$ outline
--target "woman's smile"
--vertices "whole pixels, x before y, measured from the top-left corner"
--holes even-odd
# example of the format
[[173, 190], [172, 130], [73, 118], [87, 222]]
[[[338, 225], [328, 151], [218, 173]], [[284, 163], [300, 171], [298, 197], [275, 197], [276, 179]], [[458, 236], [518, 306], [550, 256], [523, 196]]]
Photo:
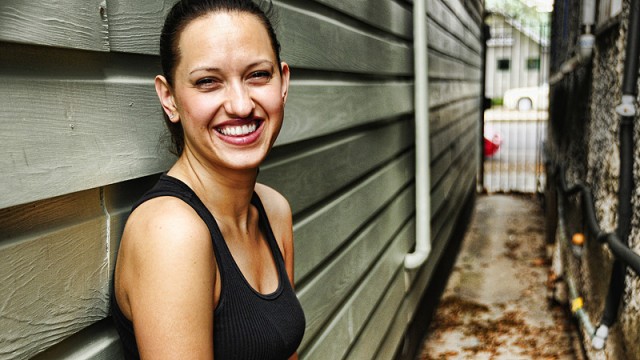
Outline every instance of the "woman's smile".
[[255, 118], [253, 119], [231, 120], [219, 125], [214, 128], [219, 138], [228, 143], [235, 145], [244, 145], [251, 144], [259, 138], [262, 132], [264, 121], [260, 119]]

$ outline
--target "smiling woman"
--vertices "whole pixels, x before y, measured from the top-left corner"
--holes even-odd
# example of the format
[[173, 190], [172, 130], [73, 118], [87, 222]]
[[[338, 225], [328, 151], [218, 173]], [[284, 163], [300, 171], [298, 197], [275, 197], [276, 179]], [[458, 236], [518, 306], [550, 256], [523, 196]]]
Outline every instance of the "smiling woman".
[[[170, 85], [164, 76], [156, 77], [156, 88], [165, 111], [170, 117], [171, 122], [181, 124], [187, 151], [186, 157], [206, 166], [210, 156], [217, 157], [231, 167], [253, 169], [263, 160], [278, 134], [281, 126], [289, 79], [289, 69], [286, 63], [279, 64], [271, 45], [267, 31], [253, 31], [261, 27], [259, 18], [230, 12], [209, 14], [198, 18], [186, 25], [179, 38], [180, 59], [174, 71], [174, 83]], [[245, 131], [254, 127], [255, 131]]]
[[161, 54], [164, 74], [156, 76], [155, 85], [179, 159], [152, 189], [136, 204], [123, 233], [114, 279], [113, 314], [128, 358], [174, 359], [183, 357], [209, 359], [276, 359], [295, 358], [305, 327], [304, 315], [293, 289], [293, 236], [291, 211], [288, 202], [275, 190], [256, 182], [258, 167], [268, 154], [281, 128], [289, 83], [289, 66], [279, 59], [279, 43], [265, 13], [250, 0], [184, 0], [177, 3], [167, 16], [161, 39]]

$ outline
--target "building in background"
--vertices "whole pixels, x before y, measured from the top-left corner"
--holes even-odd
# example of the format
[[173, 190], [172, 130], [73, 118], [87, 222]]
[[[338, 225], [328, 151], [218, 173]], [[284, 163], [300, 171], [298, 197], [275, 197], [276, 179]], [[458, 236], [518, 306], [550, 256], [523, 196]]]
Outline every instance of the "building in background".
[[525, 24], [498, 12], [490, 12], [486, 18], [486, 22], [489, 26], [491, 37], [487, 42], [486, 75], [486, 96], [499, 102], [507, 90], [518, 88], [538, 87], [549, 75], [549, 64], [548, 41], [545, 35], [546, 30], [542, 24]]

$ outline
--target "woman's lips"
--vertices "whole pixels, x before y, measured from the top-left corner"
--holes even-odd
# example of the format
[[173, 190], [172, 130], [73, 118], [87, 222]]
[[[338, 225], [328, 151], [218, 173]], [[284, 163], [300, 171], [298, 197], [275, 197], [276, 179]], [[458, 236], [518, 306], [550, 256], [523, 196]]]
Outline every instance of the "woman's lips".
[[264, 120], [259, 119], [253, 119], [249, 120], [235, 120], [229, 121], [215, 127], [216, 132], [223, 141], [236, 145], [240, 145], [249, 144], [257, 140], [261, 133], [262, 133]]
[[230, 125], [217, 128], [217, 131], [224, 135], [229, 136], [246, 136], [253, 132], [257, 129], [257, 125], [254, 121], [254, 123], [236, 126], [232, 126]]

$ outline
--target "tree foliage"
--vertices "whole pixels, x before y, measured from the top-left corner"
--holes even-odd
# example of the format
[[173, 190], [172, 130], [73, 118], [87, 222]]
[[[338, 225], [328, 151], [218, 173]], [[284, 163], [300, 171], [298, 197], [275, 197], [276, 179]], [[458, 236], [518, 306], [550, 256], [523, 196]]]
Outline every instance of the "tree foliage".
[[528, 4], [519, 0], [486, 0], [485, 4], [487, 11], [500, 13], [514, 19], [523, 24], [527, 24], [529, 26], [548, 26], [550, 17], [548, 12], [541, 12], [540, 1], [537, 4], [531, 0]]

